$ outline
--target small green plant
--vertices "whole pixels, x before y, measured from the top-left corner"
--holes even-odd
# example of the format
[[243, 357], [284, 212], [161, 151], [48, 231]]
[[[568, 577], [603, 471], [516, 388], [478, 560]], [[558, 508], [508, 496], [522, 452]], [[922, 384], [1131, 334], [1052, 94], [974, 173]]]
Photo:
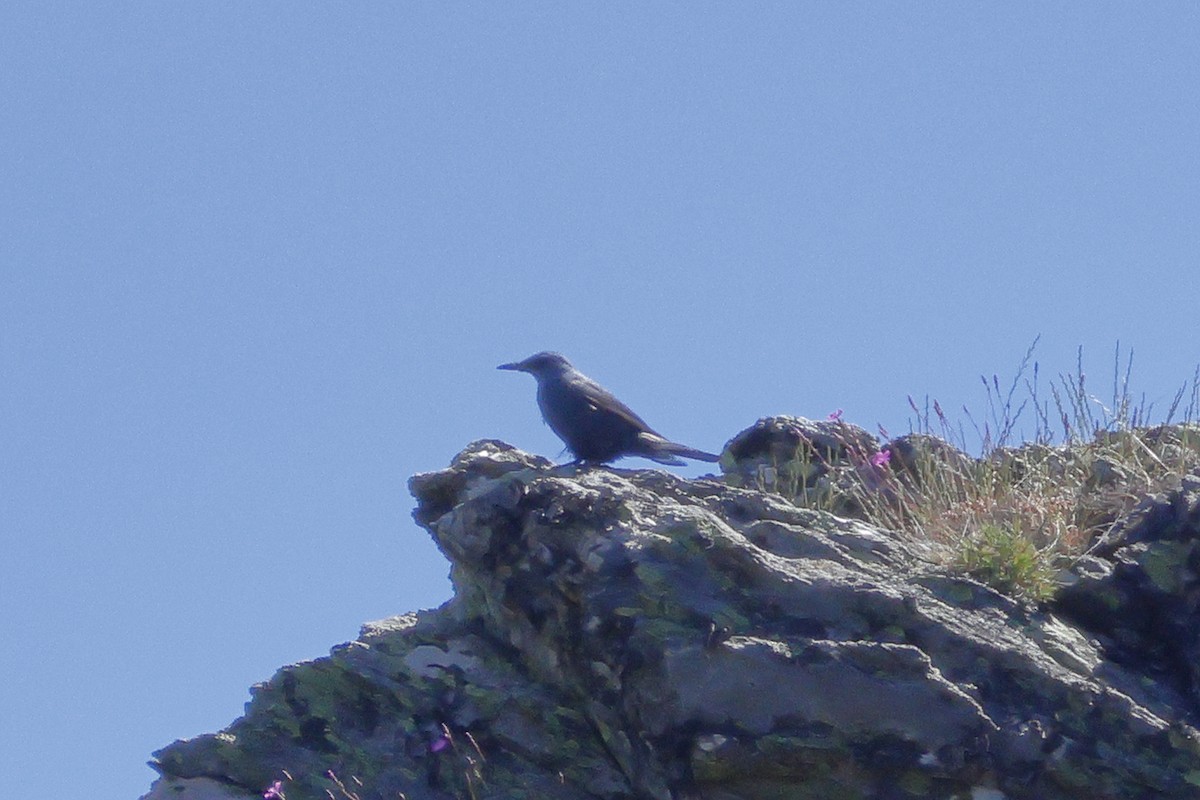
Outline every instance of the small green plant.
[[1038, 548], [1030, 536], [1023, 532], [1019, 526], [1008, 528], [989, 523], [971, 534], [964, 536], [956, 555], [955, 567], [1006, 594], [1040, 600], [1048, 597], [1053, 593], [1055, 572], [1051, 565], [1052, 557]]

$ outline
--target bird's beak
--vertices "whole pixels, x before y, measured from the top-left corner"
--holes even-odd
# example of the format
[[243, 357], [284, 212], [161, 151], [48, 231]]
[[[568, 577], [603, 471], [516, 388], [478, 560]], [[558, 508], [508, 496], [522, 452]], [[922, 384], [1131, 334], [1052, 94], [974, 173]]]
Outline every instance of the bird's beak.
[[523, 367], [522, 362], [513, 362], [500, 365], [496, 368], [501, 370], [524, 371]]

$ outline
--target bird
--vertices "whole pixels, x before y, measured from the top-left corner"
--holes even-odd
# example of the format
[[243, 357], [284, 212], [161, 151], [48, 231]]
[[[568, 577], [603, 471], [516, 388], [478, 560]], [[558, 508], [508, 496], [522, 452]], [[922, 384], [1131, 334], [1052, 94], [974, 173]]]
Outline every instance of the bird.
[[645, 421], [602, 386], [579, 371], [560, 353], [547, 351], [538, 353], [518, 362], [502, 364], [496, 369], [526, 372], [537, 380], [537, 401], [544, 420], [574, 455], [576, 464], [604, 464], [625, 456], [640, 456], [666, 465], [683, 466], [683, 458], [717, 463], [719, 456], [670, 441], [649, 427]]

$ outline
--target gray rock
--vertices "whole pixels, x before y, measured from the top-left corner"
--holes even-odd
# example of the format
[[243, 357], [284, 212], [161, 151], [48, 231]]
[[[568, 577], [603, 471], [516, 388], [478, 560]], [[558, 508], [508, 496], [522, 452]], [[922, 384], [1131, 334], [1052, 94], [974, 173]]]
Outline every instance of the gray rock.
[[143, 796], [142, 800], [248, 800], [248, 798], [260, 798], [262, 793], [248, 791], [222, 783], [210, 778], [179, 779], [166, 777], [156, 782], [153, 790]]
[[[712, 480], [686, 481], [664, 472], [559, 467], [495, 441], [469, 446], [447, 470], [412, 478], [417, 518], [450, 560], [456, 599], [439, 609], [366, 625], [359, 639], [318, 660], [286, 667], [254, 691], [245, 715], [220, 733], [173, 744], [154, 754], [162, 779], [148, 798], [166, 798], [174, 788], [219, 782], [229, 798], [257, 796], [286, 770], [288, 800], [342, 796], [330, 772], [362, 800], [468, 798], [764, 800], [771, 798], [1200, 798], [1200, 737], [1192, 726], [1198, 702], [1132, 663], [1109, 659], [1104, 637], [1076, 621], [1005, 597], [979, 583], [939, 572], [904, 540], [860, 522], [794, 506], [776, 495]], [[747, 460], [769, 458], [779, 421], [732, 441], [734, 481], [745, 483]], [[1094, 587], [1123, 569], [1098, 552], [1074, 580], [1080, 598], [1108, 598]], [[1189, 504], [1169, 500], [1175, 517]]]
[[723, 449], [721, 465], [728, 485], [773, 492], [800, 501], [806, 506], [822, 508], [845, 516], [860, 517], [864, 515], [860, 486], [875, 484], [882, 473], [870, 461], [880, 450], [876, 439], [860, 427], [838, 420], [816, 421], [792, 416], [777, 416], [762, 419], [732, 439]]
[[[1130, 668], [1157, 691], [1162, 704], [1178, 708], [1200, 706], [1200, 481], [1185, 475], [1179, 489], [1148, 496], [1093, 545], [1091, 555], [1080, 560], [1071, 570], [1071, 579], [1056, 596], [1056, 608], [1102, 640], [1107, 657]], [[1180, 694], [1190, 696], [1186, 702], [1179, 699]]]

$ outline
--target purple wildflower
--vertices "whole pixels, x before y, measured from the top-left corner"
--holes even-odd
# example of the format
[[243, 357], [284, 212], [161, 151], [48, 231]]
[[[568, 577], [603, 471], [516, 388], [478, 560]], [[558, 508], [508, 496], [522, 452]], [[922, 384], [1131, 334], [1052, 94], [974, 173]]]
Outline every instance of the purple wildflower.
[[891, 456], [891, 450], [881, 450], [872, 456], [871, 461], [872, 465], [876, 467], [881, 467], [885, 466], [890, 462]]
[[283, 785], [281, 780], [276, 780], [263, 794], [264, 800], [286, 800], [282, 790]]
[[839, 408], [832, 412], [828, 415], [828, 419], [832, 421], [841, 421], [843, 413], [843, 409]]
[[449, 735], [443, 734], [436, 739], [430, 744], [429, 749], [431, 753], [438, 753], [446, 749], [450, 745], [451, 741]]

